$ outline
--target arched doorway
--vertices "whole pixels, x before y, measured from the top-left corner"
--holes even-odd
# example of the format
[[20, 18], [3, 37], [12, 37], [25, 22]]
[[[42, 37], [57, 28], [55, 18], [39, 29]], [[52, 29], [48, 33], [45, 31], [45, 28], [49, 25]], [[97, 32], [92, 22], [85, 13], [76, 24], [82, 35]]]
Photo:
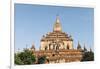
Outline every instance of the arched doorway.
[[45, 50], [47, 50], [47, 46], [46, 45]]
[[59, 50], [60, 46], [60, 44], [56, 44], [56, 50]]
[[67, 49], [69, 49], [69, 44], [67, 44]]

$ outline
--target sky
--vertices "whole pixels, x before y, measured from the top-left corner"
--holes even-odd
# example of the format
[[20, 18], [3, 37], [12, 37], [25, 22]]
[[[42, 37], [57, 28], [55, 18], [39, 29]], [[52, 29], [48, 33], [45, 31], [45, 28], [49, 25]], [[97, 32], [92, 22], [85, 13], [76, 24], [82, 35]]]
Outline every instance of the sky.
[[42, 5], [26, 4], [20, 4], [16, 3], [14, 7], [14, 22], [15, 38], [15, 51], [19, 50], [17, 49], [21, 50], [26, 47], [29, 48], [34, 44], [36, 49], [38, 50], [40, 47], [40, 41], [43, 35], [47, 34], [48, 32], [52, 32], [53, 30], [53, 26], [56, 20], [57, 15], [59, 15], [60, 19], [60, 20], [62, 27], [63, 32], [65, 32], [70, 35], [71, 35], [74, 41], [73, 40], [73, 44], [74, 48], [76, 48], [79, 40], [79, 44], [80, 43], [82, 47], [84, 47], [84, 43], [87, 49], [91, 48], [94, 49], [94, 10], [93, 8], [77, 7], [60, 6], [56, 6]]

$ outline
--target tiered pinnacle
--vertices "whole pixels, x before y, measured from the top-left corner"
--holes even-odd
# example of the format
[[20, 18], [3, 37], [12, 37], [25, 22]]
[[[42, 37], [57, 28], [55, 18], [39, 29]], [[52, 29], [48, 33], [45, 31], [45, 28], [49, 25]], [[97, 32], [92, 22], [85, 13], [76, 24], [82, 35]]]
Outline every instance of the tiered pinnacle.
[[53, 28], [53, 32], [49, 32], [48, 34], [42, 36], [44, 37], [40, 40], [43, 41], [47, 41], [58, 40], [63, 41], [61, 40], [68, 41], [72, 41], [74, 40], [70, 37], [72, 36], [70, 36], [64, 32], [62, 30], [61, 23], [58, 15], [56, 18], [56, 20]]
[[60, 21], [59, 16], [57, 16], [56, 21], [54, 25], [53, 31], [56, 32], [61, 32], [62, 30], [61, 24]]

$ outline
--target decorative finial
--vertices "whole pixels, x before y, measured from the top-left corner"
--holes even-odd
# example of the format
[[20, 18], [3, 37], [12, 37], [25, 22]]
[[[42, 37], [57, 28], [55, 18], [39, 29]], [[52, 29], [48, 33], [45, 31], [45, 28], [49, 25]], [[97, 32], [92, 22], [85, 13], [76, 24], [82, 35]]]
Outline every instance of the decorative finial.
[[34, 43], [32, 43], [32, 46], [31, 48], [34, 52], [35, 48]]
[[77, 49], [80, 50], [81, 50], [81, 46], [78, 40], [78, 44]]
[[88, 51], [87, 50], [85, 46], [85, 42], [84, 44], [84, 52]]
[[92, 52], [91, 46], [90, 48], [90, 52]]
[[55, 24], [54, 25], [53, 31], [57, 32], [61, 32], [62, 30], [61, 24], [60, 23], [60, 19], [58, 15], [57, 15]]
[[60, 23], [59, 15], [57, 15], [56, 18], [56, 23]]

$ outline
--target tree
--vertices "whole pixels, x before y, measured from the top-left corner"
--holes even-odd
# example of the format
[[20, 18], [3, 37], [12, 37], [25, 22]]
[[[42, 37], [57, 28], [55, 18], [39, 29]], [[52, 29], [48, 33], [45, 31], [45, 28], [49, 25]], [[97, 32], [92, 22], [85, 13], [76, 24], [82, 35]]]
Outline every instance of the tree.
[[39, 56], [38, 59], [38, 64], [42, 64], [45, 63], [46, 59], [46, 56]]
[[94, 53], [91, 51], [86, 51], [88, 52], [84, 52], [83, 56], [81, 61], [93, 61], [94, 59]]
[[29, 49], [24, 49], [24, 51], [19, 53], [15, 54], [15, 64], [20, 64], [18, 65], [27, 64], [32, 64], [36, 61], [35, 57], [32, 52], [33, 51], [27, 50]]
[[15, 62], [14, 60], [15, 64], [21, 65], [24, 64], [18, 56], [18, 54], [15, 54]]

